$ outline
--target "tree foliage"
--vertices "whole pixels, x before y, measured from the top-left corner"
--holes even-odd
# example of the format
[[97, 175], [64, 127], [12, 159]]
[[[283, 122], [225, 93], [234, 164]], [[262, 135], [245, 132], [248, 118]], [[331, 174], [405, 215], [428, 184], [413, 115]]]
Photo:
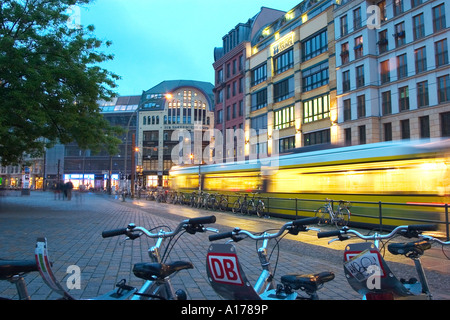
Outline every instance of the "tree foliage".
[[95, 36], [93, 26], [74, 28], [68, 24], [70, 6], [84, 6], [89, 4], [92, 0], [0, 0], [0, 157], [3, 163], [17, 163], [24, 154], [37, 155], [42, 153], [45, 147], [50, 147], [58, 142], [65, 144], [76, 141], [81, 149], [89, 149], [95, 152], [106, 146], [110, 154], [116, 153], [119, 141], [116, 137], [120, 130], [110, 126], [100, 113], [98, 101], [111, 99], [114, 95], [115, 81], [120, 77], [98, 66], [103, 62], [113, 59], [113, 55], [108, 55], [101, 51], [103, 47], [109, 47], [111, 43], [98, 40]]

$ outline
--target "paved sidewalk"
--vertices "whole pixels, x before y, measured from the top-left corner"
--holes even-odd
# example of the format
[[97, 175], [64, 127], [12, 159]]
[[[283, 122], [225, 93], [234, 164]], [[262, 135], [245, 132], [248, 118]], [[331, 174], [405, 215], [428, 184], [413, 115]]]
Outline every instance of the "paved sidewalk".
[[[111, 196], [90, 194], [75, 195], [71, 201], [55, 200], [53, 193], [35, 191], [29, 196], [18, 196], [14, 193], [0, 198], [0, 259], [33, 259], [36, 238], [44, 236], [48, 239], [48, 249], [56, 276], [64, 285], [69, 275], [65, 272], [70, 265], [77, 265], [81, 270], [81, 289], [69, 291], [75, 298], [88, 299], [105, 293], [113, 288], [116, 282], [125, 278], [130, 285], [140, 286], [143, 282], [132, 274], [132, 268], [135, 263], [149, 261], [147, 251], [154, 241], [143, 237], [134, 241], [123, 242], [123, 237], [103, 239], [101, 235], [103, 230], [122, 228], [131, 222], [149, 229], [161, 225], [167, 225], [173, 228], [183, 219], [216, 214], [217, 220], [213, 226], [223, 232], [239, 227], [255, 231], [260, 231], [281, 226], [287, 220], [236, 216], [229, 213], [214, 212], [142, 200], [122, 201]], [[361, 298], [350, 287], [344, 275], [342, 263], [342, 251], [344, 243], [327, 244], [328, 239], [318, 239], [314, 231], [289, 237], [281, 241], [277, 277], [289, 273], [314, 273], [324, 271], [333, 271], [337, 278], [325, 284], [319, 292], [320, 299], [333, 300], [356, 300]], [[221, 298], [211, 289], [206, 277], [206, 253], [209, 246], [208, 234], [186, 235], [176, 243], [171, 254], [171, 260], [186, 260], [194, 263], [195, 269], [180, 272], [173, 279], [174, 288], [185, 289], [190, 300], [216, 300]], [[450, 261], [445, 259], [442, 253], [435, 249], [427, 251], [423, 259], [431, 289], [435, 299], [450, 300]], [[238, 254], [247, 276], [253, 284], [258, 277], [260, 268], [253, 241], [247, 240], [237, 244]], [[42, 281], [38, 275], [30, 274], [25, 277], [32, 299], [47, 300], [58, 298]], [[393, 257], [391, 267], [395, 274], [397, 269], [405, 279], [415, 274], [411, 263], [399, 263], [398, 257]], [[15, 288], [6, 281], [0, 281], [0, 295], [14, 298]]]

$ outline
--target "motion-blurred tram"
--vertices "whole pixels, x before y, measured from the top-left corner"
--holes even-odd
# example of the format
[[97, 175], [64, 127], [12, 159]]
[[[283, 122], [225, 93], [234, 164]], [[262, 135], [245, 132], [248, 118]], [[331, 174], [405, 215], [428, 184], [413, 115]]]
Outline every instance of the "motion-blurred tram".
[[259, 196], [271, 202], [266, 205], [272, 215], [289, 217], [293, 215], [304, 216], [314, 216], [314, 210], [321, 206], [326, 198], [337, 200], [352, 201], [352, 222], [372, 223], [377, 224], [382, 209], [383, 224], [395, 225], [400, 223], [400, 219], [417, 219], [445, 221], [445, 204], [449, 202], [450, 188], [450, 139], [395, 141], [326, 149], [308, 152], [285, 154], [265, 159], [197, 166], [173, 167], [170, 173], [170, 185], [172, 189], [183, 192], [198, 191], [200, 182], [202, 191], [223, 193], [233, 197], [238, 193], [248, 193], [260, 191]]

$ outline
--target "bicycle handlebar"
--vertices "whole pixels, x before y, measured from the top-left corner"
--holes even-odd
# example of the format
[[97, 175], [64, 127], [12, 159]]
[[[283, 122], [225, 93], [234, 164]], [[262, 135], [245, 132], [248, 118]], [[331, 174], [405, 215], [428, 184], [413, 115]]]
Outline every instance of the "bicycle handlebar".
[[278, 232], [274, 233], [269, 233], [265, 232], [260, 235], [256, 235], [249, 231], [245, 230], [241, 230], [240, 228], [236, 228], [232, 231], [227, 232], [209, 236], [209, 241], [215, 241], [223, 239], [230, 238], [234, 241], [237, 242], [243, 239], [236, 236], [241, 235], [246, 235], [252, 239], [257, 240], [262, 240], [276, 238], [280, 236], [284, 231], [289, 230], [290, 233], [294, 234], [298, 234], [299, 231], [307, 231], [309, 230], [306, 226], [310, 224], [315, 224], [318, 222], [318, 218], [305, 218], [289, 222], [285, 224], [280, 228]]
[[153, 233], [143, 227], [136, 226], [133, 224], [129, 224], [127, 228], [123, 228], [111, 230], [107, 230], [102, 232], [102, 237], [105, 238], [123, 235], [127, 235], [131, 239], [133, 240], [139, 237], [141, 235], [137, 235], [133, 232], [139, 231], [143, 234], [150, 238], [165, 238], [172, 237], [179, 233], [184, 228], [188, 233], [193, 234], [197, 232], [204, 232], [208, 230], [216, 232], [216, 231], [209, 228], [204, 228], [202, 224], [208, 224], [215, 223], [217, 217], [213, 216], [201, 217], [188, 219], [181, 222], [174, 231], [165, 232]]
[[416, 238], [421, 236], [425, 238], [430, 241], [434, 241], [445, 245], [449, 245], [450, 241], [444, 242], [440, 240], [430, 236], [420, 235], [421, 231], [435, 231], [438, 227], [435, 225], [406, 225], [402, 226], [399, 226], [393, 229], [390, 233], [383, 235], [376, 233], [373, 235], [368, 235], [366, 236], [355, 230], [349, 229], [345, 227], [340, 230], [336, 230], [317, 233], [318, 238], [333, 237], [338, 237], [336, 240], [344, 241], [350, 239], [349, 235], [353, 235], [360, 238], [364, 240], [373, 240], [371, 241], [389, 239], [396, 235], [396, 234], [400, 234], [408, 238], [416, 237]]

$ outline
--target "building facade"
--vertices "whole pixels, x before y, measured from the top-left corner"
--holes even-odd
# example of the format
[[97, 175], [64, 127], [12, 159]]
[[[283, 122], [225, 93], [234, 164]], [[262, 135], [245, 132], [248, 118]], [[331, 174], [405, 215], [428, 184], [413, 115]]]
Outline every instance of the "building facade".
[[334, 9], [335, 21], [338, 122], [338, 142], [349, 145], [404, 139], [434, 138], [450, 135], [450, 69], [448, 51], [448, 43], [450, 36], [450, 4], [443, 0], [394, 0], [372, 1], [354, 0], [356, 1], [342, 1]]
[[271, 155], [286, 152], [293, 149], [305, 146], [336, 142], [336, 90], [333, 1], [315, 1], [311, 0], [302, 2], [274, 22], [262, 27], [252, 40], [251, 54], [246, 61], [246, 86], [245, 137], [246, 155]]
[[169, 171], [173, 165], [196, 164], [209, 160], [210, 154], [205, 154], [205, 150], [210, 144], [210, 130], [214, 128], [214, 106], [213, 85], [207, 82], [184, 80], [176, 80], [172, 81], [164, 81], [152, 88], [143, 92], [139, 104], [136, 153], [137, 161], [137, 184], [143, 187], [167, 187]]
[[262, 7], [259, 13], [245, 23], [240, 23], [222, 38], [223, 43], [223, 47], [214, 49], [214, 62], [213, 66], [215, 74], [215, 86], [214, 90], [215, 98], [215, 128], [220, 132], [223, 148], [219, 147], [215, 149], [215, 155], [224, 161], [234, 160], [244, 155], [244, 146], [240, 144], [234, 139], [240, 132], [243, 134], [244, 127], [245, 93], [245, 62], [251, 54], [251, 40], [261, 28], [269, 23], [271, 23], [285, 14], [285, 12], [264, 7]]
[[[109, 190], [110, 185], [113, 191], [123, 187], [125, 182], [129, 180], [133, 170], [131, 156], [132, 153], [131, 148], [133, 135], [136, 135], [136, 126], [137, 112], [141, 95], [133, 96], [122, 96], [115, 98], [110, 101], [100, 101], [99, 105], [101, 112], [106, 120], [112, 125], [122, 127], [126, 132], [118, 138], [123, 142], [118, 146], [119, 150], [118, 154], [111, 155], [105, 150], [93, 155], [90, 150], [82, 151], [76, 143], [63, 146], [63, 157], [60, 162], [59, 159], [50, 159], [46, 162], [58, 163], [62, 166], [58, 168], [60, 179], [66, 182], [70, 180], [76, 189], [83, 184], [87, 189], [104, 190]], [[55, 154], [60, 158], [61, 152]], [[53, 179], [57, 181], [57, 177]]]

